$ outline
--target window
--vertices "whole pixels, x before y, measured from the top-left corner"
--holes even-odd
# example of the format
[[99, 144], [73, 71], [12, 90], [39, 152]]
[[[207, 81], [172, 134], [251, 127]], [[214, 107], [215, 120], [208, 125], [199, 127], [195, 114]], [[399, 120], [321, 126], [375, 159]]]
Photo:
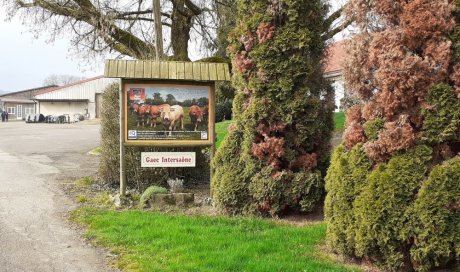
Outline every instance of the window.
[[26, 116], [29, 115], [35, 114], [34, 108], [28, 107], [26, 107], [25, 110], [25, 114]]
[[7, 107], [7, 113], [9, 114], [13, 114], [13, 116], [16, 112], [16, 107]]

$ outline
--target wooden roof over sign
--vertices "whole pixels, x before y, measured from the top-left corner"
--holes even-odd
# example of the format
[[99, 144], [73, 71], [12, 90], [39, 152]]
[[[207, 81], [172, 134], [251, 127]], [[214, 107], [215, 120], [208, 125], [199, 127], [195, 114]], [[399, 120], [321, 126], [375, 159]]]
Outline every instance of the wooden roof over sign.
[[160, 61], [162, 62], [143, 60], [107, 60], [105, 64], [105, 77], [114, 78], [150, 79], [178, 80], [209, 81], [230, 81], [230, 76], [229, 65], [225, 63], [185, 62]]

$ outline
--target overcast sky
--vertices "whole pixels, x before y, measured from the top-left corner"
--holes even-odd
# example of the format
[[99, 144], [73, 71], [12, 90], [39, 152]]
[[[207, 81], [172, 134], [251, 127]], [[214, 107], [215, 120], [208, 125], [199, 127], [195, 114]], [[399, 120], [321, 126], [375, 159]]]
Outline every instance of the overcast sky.
[[44, 79], [51, 74], [66, 74], [78, 76], [91, 77], [103, 74], [103, 64], [94, 63], [92, 66], [80, 67], [78, 63], [83, 62], [75, 56], [71, 58], [68, 51], [70, 47], [68, 40], [58, 40], [51, 44], [46, 43], [47, 34], [37, 40], [28, 32], [28, 28], [22, 25], [17, 19], [10, 22], [5, 22], [5, 14], [1, 6], [0, 8], [0, 46], [1, 50], [0, 57], [0, 91], [10, 92], [28, 89], [42, 86]]
[[[52, 43], [46, 43], [48, 35], [45, 33], [37, 39], [29, 32], [27, 26], [23, 26], [17, 18], [9, 22], [5, 22], [5, 12], [0, 5], [0, 46], [1, 50], [0, 57], [0, 91], [9, 92], [18, 91], [42, 86], [44, 79], [51, 74], [65, 74], [83, 77], [90, 77], [102, 75], [104, 66], [102, 62], [89, 65], [83, 60], [77, 56], [73, 56], [69, 53], [70, 45], [67, 39], [58, 40]], [[346, 0], [333, 0], [332, 1], [343, 2]], [[197, 57], [190, 56], [195, 59]]]

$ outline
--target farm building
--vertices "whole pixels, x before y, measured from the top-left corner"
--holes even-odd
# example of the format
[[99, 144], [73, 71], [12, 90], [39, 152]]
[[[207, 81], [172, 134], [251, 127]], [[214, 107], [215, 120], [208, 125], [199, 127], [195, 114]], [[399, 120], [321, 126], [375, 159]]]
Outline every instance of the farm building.
[[39, 94], [34, 97], [34, 100], [37, 101], [37, 113], [45, 115], [56, 115], [69, 114], [72, 118], [74, 114], [81, 114], [86, 116], [90, 119], [99, 118], [102, 104], [102, 94], [105, 88], [114, 83], [118, 83], [118, 79], [103, 78], [105, 77], [100, 76], [58, 87]]
[[328, 53], [326, 65], [325, 70], [325, 77], [332, 81], [332, 85], [335, 90], [335, 103], [338, 109], [340, 108], [340, 101], [346, 94], [344, 85], [343, 72], [343, 63], [345, 56], [344, 42], [340, 41], [333, 44], [328, 48]]
[[0, 111], [7, 111], [9, 115], [9, 120], [23, 120], [26, 116], [30, 114], [34, 114], [37, 112], [36, 103], [34, 100], [34, 96], [45, 92], [48, 92], [56, 88], [58, 86], [52, 85], [53, 86], [48, 86], [20, 91], [0, 95]]

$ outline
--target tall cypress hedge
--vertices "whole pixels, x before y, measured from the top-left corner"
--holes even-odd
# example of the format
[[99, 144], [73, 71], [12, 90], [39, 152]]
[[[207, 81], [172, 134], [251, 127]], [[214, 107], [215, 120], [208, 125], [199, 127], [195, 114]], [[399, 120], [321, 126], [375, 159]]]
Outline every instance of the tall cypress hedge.
[[364, 104], [349, 109], [347, 115], [347, 127], [344, 133], [343, 144], [334, 151], [326, 179], [327, 196], [325, 206], [326, 218], [328, 225], [327, 238], [330, 248], [339, 253], [372, 261], [387, 271], [429, 271], [439, 268], [458, 268], [460, 264], [460, 48], [460, 1], [404, 0], [350, 0], [347, 15], [356, 20], [358, 32], [348, 43], [347, 60], [345, 66], [345, 78], [352, 92], [361, 98]]
[[329, 143], [333, 127], [332, 112], [334, 108], [334, 91], [323, 76], [322, 60], [324, 56], [325, 43], [322, 37], [325, 17], [327, 13], [327, 6], [322, 0], [239, 0], [237, 26], [230, 35], [229, 51], [232, 56], [234, 73], [233, 84], [237, 90], [233, 105], [234, 123], [215, 157], [213, 164], [215, 171], [212, 187], [216, 206], [230, 214], [240, 214], [244, 213], [275, 216], [287, 211], [310, 211], [321, 197], [324, 191], [322, 177], [328, 165], [329, 153]]

